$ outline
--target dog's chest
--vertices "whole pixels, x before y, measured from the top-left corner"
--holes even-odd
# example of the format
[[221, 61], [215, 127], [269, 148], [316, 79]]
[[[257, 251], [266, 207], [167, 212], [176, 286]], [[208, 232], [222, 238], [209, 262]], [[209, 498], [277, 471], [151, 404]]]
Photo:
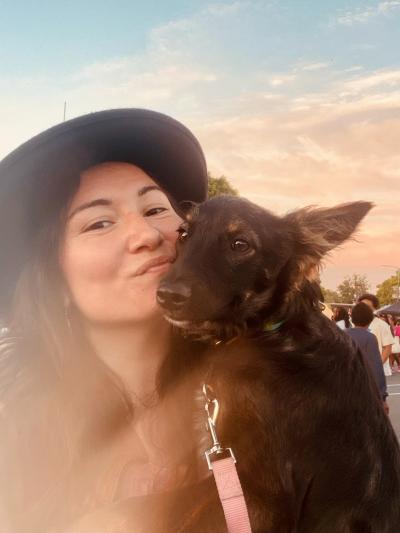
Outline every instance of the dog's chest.
[[215, 430], [222, 446], [235, 446], [235, 435], [241, 433], [243, 426], [243, 418], [252, 421], [254, 430], [260, 415], [257, 407], [266, 405], [269, 385], [269, 379], [274, 379], [274, 374], [271, 370], [271, 364], [264, 355], [263, 348], [250, 341], [241, 340], [235, 342], [210, 348], [205, 358], [205, 362], [198, 376], [197, 383], [193, 390], [194, 400], [193, 424], [196, 443], [197, 455], [205, 466], [204, 454], [213, 444], [207, 421], [208, 414], [206, 410], [207, 400], [204, 393], [204, 385], [209, 386], [215, 399], [218, 403], [219, 412], [215, 424]]

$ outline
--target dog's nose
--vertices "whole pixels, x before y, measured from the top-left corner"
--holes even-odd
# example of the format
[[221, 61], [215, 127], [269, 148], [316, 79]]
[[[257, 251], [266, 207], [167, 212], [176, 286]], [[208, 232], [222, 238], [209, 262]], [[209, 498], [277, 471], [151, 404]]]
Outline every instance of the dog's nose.
[[191, 296], [191, 291], [190, 287], [183, 283], [177, 283], [171, 284], [162, 284], [157, 291], [157, 300], [161, 307], [168, 310], [174, 311], [180, 310]]

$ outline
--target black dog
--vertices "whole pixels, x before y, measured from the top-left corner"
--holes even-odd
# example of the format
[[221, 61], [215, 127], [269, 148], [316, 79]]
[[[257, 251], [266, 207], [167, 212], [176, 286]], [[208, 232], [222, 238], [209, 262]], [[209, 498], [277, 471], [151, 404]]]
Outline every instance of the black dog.
[[[221, 404], [219, 435], [223, 445], [232, 447], [237, 457], [237, 466], [248, 505], [253, 533], [400, 533], [400, 454], [397, 440], [362, 355], [347, 336], [321, 314], [318, 269], [322, 256], [349, 238], [372, 205], [366, 202], [345, 204], [329, 209], [305, 208], [281, 218], [243, 199], [226, 196], [215, 198], [193, 209], [180, 229], [177, 260], [159, 288], [158, 299], [170, 321], [189, 335], [217, 344], [198, 361], [197, 376], [211, 384]], [[219, 533], [227, 530], [211, 480], [207, 480], [202, 493], [184, 503], [186, 518], [178, 531]], [[202, 433], [197, 438], [207, 447]]]

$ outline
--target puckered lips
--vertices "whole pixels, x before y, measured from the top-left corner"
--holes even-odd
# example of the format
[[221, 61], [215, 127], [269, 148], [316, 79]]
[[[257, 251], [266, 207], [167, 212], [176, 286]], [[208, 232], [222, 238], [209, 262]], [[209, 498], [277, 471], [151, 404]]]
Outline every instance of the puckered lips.
[[170, 265], [174, 260], [173, 256], [166, 255], [162, 255], [151, 259], [142, 264], [133, 274], [133, 278], [139, 276], [149, 273], [155, 273], [167, 271], [169, 269]]

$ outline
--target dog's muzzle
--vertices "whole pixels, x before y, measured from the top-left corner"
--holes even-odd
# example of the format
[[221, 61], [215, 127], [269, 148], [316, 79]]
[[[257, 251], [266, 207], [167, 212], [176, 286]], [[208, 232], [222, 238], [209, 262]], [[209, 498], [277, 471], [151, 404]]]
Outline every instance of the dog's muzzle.
[[175, 283], [161, 283], [161, 284], [157, 291], [157, 301], [164, 310], [172, 313], [182, 311], [189, 300], [191, 296], [192, 292], [190, 287], [182, 282], [177, 282]]

